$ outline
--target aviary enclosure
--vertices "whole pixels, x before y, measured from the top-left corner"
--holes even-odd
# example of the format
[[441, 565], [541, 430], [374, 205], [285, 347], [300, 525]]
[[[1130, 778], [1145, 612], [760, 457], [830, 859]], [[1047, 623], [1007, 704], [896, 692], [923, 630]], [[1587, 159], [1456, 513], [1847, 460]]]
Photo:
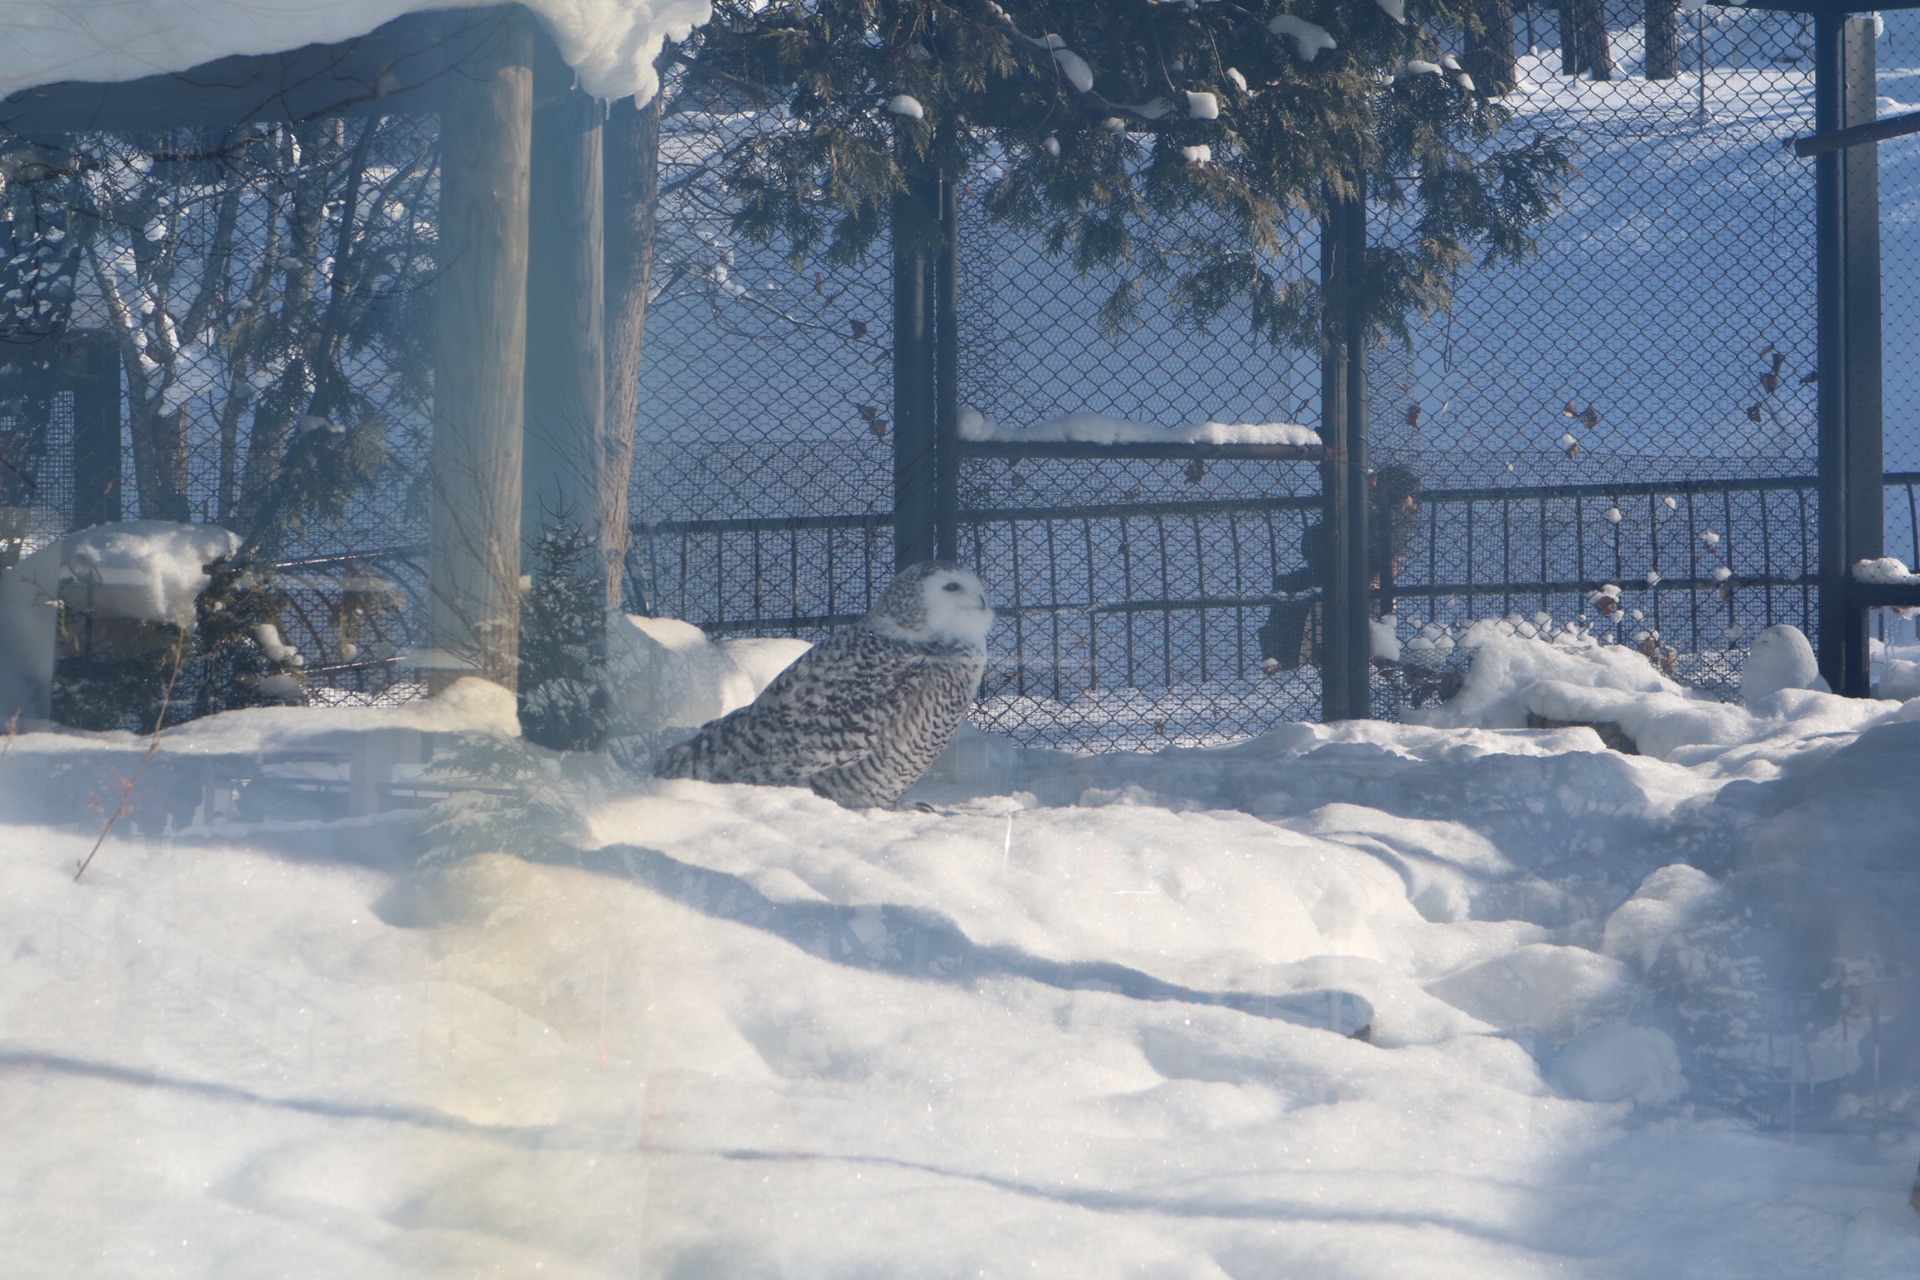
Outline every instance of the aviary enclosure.
[[[1116, 332], [1098, 314], [1115, 280], [1077, 272], [981, 211], [982, 173], [947, 184], [940, 198], [955, 251], [920, 264], [906, 291], [885, 242], [861, 269], [796, 268], [781, 249], [736, 238], [714, 159], [752, 133], [789, 127], [778, 115], [670, 80], [665, 90], [630, 509], [604, 494], [602, 380], [607, 349], [552, 344], [551, 334], [608, 326], [604, 305], [558, 283], [600, 271], [566, 256], [580, 239], [565, 207], [533, 210], [532, 264], [452, 248], [493, 234], [438, 215], [474, 170], [446, 164], [474, 135], [442, 128], [448, 69], [484, 56], [485, 15], [410, 19], [353, 43], [283, 56], [277, 85], [183, 92], [175, 76], [130, 105], [123, 92], [29, 91], [0, 107], [5, 198], [0, 420], [10, 555], [101, 519], [144, 517], [269, 525], [317, 698], [412, 697], [478, 643], [480, 667], [509, 680], [521, 539], [555, 511], [584, 516], [625, 567], [609, 577], [627, 609], [680, 616], [716, 634], [818, 634], [861, 614], [900, 556], [948, 550], [978, 564], [1004, 615], [976, 721], [1026, 741], [1099, 749], [1233, 740], [1291, 718], [1395, 712], [1434, 695], [1466, 625], [1490, 617], [1523, 631], [1573, 628], [1639, 647], [1685, 681], [1731, 692], [1744, 638], [1779, 620], [1815, 634], [1837, 683], [1864, 692], [1867, 589], [1847, 586], [1846, 564], [1883, 550], [1920, 561], [1920, 423], [1909, 362], [1878, 357], [1920, 339], [1920, 244], [1905, 212], [1881, 222], [1871, 192], [1920, 192], [1920, 148], [1910, 136], [1801, 159], [1785, 144], [1872, 117], [1874, 64], [1920, 66], [1920, 51], [1875, 44], [1868, 20], [1711, 6], [1678, 17], [1667, 68], [1647, 51], [1638, 9], [1608, 12], [1605, 79], [1544, 7], [1516, 11], [1516, 127], [1569, 138], [1579, 171], [1526, 264], [1468, 271], [1454, 308], [1357, 357], [1342, 395], [1329, 400], [1322, 353], [1272, 349], [1229, 316], [1200, 331], [1154, 305]], [[1390, 556], [1354, 554], [1339, 582], [1310, 570], [1317, 525], [1363, 547], [1368, 471], [1417, 480]], [[272, 483], [301, 437], [318, 431], [340, 473], [327, 501], [275, 510]], [[580, 105], [534, 78], [514, 126], [580, 134]], [[1203, 424], [1298, 424], [1320, 443], [1222, 442], [1166, 429]], [[1402, 662], [1371, 662], [1368, 616], [1391, 609]], [[462, 527], [475, 511], [510, 508], [517, 529]], [[286, 69], [298, 58], [328, 69], [319, 97]], [[525, 404], [575, 404], [546, 424], [522, 417]], [[598, 199], [572, 177], [528, 187]], [[1365, 236], [1396, 234], [1376, 209]]]

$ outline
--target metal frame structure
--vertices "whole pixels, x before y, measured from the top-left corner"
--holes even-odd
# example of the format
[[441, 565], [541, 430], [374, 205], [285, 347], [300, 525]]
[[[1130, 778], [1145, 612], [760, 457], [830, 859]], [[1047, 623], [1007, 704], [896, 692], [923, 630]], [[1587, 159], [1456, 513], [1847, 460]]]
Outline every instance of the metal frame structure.
[[1883, 379], [1878, 142], [1920, 130], [1920, 113], [1876, 121], [1875, 36], [1869, 13], [1882, 8], [1920, 8], [1920, 0], [1894, 0], [1889, 4], [1811, 3], [1806, 0], [1757, 0], [1748, 6], [1809, 15], [1815, 31], [1815, 135], [1788, 143], [1800, 158], [1813, 158], [1816, 195], [1817, 284], [1820, 628], [1818, 654], [1821, 671], [1835, 691], [1851, 696], [1870, 695], [1868, 610], [1875, 607], [1920, 604], [1920, 587], [1854, 582], [1852, 565], [1883, 555]]
[[1364, 549], [1368, 545], [1367, 344], [1355, 294], [1348, 285], [1366, 248], [1365, 178], [1355, 175], [1352, 196], [1335, 201], [1322, 235], [1322, 294], [1338, 301], [1327, 318], [1322, 360], [1322, 446], [1026, 443], [961, 440], [958, 430], [958, 183], [944, 178], [923, 182], [894, 201], [895, 226], [919, 220], [938, 227], [940, 248], [931, 256], [912, 249], [909, 237], [896, 237], [893, 261], [895, 547], [898, 568], [933, 556], [955, 558], [960, 543], [959, 468], [962, 458], [1032, 458], [1309, 461], [1321, 463], [1324, 521], [1336, 532], [1324, 611], [1322, 713], [1328, 720], [1366, 718], [1371, 714], [1371, 603], [1374, 592]]

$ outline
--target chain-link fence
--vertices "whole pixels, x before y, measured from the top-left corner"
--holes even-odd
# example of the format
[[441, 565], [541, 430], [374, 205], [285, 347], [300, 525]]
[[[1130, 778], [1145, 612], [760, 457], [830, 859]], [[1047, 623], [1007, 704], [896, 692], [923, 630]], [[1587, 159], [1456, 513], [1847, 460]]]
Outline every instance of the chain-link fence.
[[[1445, 668], [1462, 625], [1491, 613], [1526, 631], [1571, 625], [1634, 645], [1705, 688], [1734, 689], [1742, 640], [1775, 620], [1814, 629], [1814, 265], [1811, 173], [1781, 143], [1812, 128], [1811, 30], [1799, 16], [1730, 10], [1681, 15], [1674, 78], [1648, 79], [1637, 6], [1611, 14], [1609, 81], [1565, 75], [1553, 11], [1520, 10], [1514, 130], [1569, 138], [1580, 170], [1527, 263], [1468, 270], [1453, 308], [1370, 355], [1374, 463], [1409, 471], [1421, 487], [1387, 578], [1409, 665]], [[420, 594], [428, 317], [437, 177], [430, 116], [126, 136], [0, 140], [5, 236], [0, 274], [0, 419], [12, 553], [102, 513], [218, 521], [245, 532], [278, 515], [293, 635], [321, 684], [369, 697], [388, 686]], [[735, 240], [717, 165], [729, 147], [782, 124], [775, 114], [679, 100], [667, 110], [635, 485], [629, 603], [726, 633], [818, 634], [864, 613], [893, 564], [891, 308], [885, 241], [863, 268], [830, 269]], [[961, 552], [978, 563], [1004, 613], [977, 719], [1020, 738], [1094, 748], [1225, 740], [1319, 712], [1314, 559], [1320, 476], [1310, 462], [1194, 453], [1185, 457], [967, 458], [960, 473]], [[984, 420], [1020, 429], [1078, 412], [1171, 428], [1197, 422], [1318, 424], [1318, 356], [1266, 348], [1232, 314], [1194, 332], [1154, 300], [1117, 335], [1099, 315], [1116, 278], [1079, 275], [979, 210], [986, 173], [962, 187], [958, 397]], [[1884, 144], [1888, 467], [1920, 468], [1920, 411], [1901, 352], [1920, 339], [1918, 141]], [[1880, 47], [1883, 94], [1920, 98], [1920, 24], [1897, 17]], [[290, 508], [275, 480], [303, 437], [339, 441], [338, 468]], [[1889, 477], [1889, 550], [1920, 549], [1910, 474]], [[1377, 708], [1393, 714], [1431, 689], [1391, 674], [1376, 681]], [[1400, 229], [1382, 213], [1369, 233], [1390, 240]]]
[[[1810, 168], [1781, 145], [1812, 125], [1811, 23], [1797, 15], [1702, 10], [1682, 17], [1675, 77], [1648, 80], [1638, 26], [1611, 32], [1616, 78], [1605, 82], [1564, 76], [1554, 14], [1534, 13], [1523, 27], [1515, 126], [1570, 137], [1579, 167], [1560, 214], [1538, 234], [1539, 253], [1522, 265], [1466, 275], [1452, 311], [1416, 328], [1409, 346], [1382, 352], [1375, 365], [1371, 425], [1376, 460], [1413, 467], [1426, 482], [1426, 542], [1409, 558], [1398, 591], [1429, 641], [1490, 610], [1557, 627], [1572, 623], [1645, 648], [1665, 665], [1716, 689], [1735, 685], [1740, 642], [1773, 620], [1814, 628], [1808, 577], [1813, 569], [1815, 433], [1814, 209]], [[1619, 607], [1598, 614], [1593, 593], [1610, 582], [1622, 588]]]
[[[1496, 615], [1523, 633], [1571, 629], [1639, 647], [1680, 678], [1731, 695], [1746, 639], [1776, 621], [1815, 631], [1815, 265], [1812, 169], [1782, 144], [1812, 130], [1812, 27], [1799, 15], [1717, 9], [1678, 16], [1670, 79], [1649, 79], [1640, 5], [1610, 13], [1606, 81], [1566, 74], [1554, 10], [1518, 11], [1513, 133], [1559, 134], [1572, 144], [1579, 170], [1526, 263], [1468, 269], [1451, 310], [1414, 324], [1410, 341], [1371, 352], [1370, 425], [1375, 466], [1405, 469], [1420, 488], [1411, 517], [1403, 513], [1387, 584], [1407, 665], [1376, 679], [1376, 709], [1394, 715], [1436, 688], [1405, 671], [1459, 666], [1455, 642], [1468, 622]], [[1193, 458], [967, 458], [960, 479], [962, 553], [977, 561], [1004, 613], [977, 720], [1026, 739], [1095, 748], [1225, 740], [1318, 712], [1312, 548], [1320, 496], [1317, 468], [1297, 461]], [[652, 517], [644, 573], [653, 606], [725, 631], [820, 628], [858, 613], [890, 564], [888, 298], [884, 251], [863, 272], [795, 272], [778, 254], [727, 243], [725, 199], [700, 167], [717, 142], [691, 127], [679, 140], [680, 185], [663, 208], [663, 290], [648, 333], [647, 479], [635, 506]], [[962, 186], [958, 317], [960, 402], [989, 422], [1022, 429], [1078, 412], [1168, 427], [1198, 422], [1317, 424], [1318, 356], [1268, 349], [1231, 315], [1196, 333], [1154, 300], [1118, 335], [1104, 329], [1099, 307], [1120, 277], [1078, 274], [981, 212], [974, 184]], [[1905, 238], [1916, 222], [1905, 172], [1920, 163], [1920, 143], [1885, 147], [1888, 352], [1920, 338]], [[1888, 467], [1914, 466], [1920, 442], [1907, 362], [1888, 359]], [[1916, 543], [1905, 476], [1889, 476], [1889, 550]], [[1920, 28], [1897, 25], [1880, 47], [1885, 86], [1906, 83], [1898, 68]], [[1403, 230], [1377, 211], [1369, 235], [1387, 241]]]

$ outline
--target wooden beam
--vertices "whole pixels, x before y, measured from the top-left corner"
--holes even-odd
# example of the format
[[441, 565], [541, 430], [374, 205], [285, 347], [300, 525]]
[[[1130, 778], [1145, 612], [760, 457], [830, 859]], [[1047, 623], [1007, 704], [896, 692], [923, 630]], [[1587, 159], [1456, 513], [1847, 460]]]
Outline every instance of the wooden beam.
[[221, 58], [184, 71], [119, 82], [65, 82], [25, 89], [0, 100], [0, 130], [35, 139], [79, 132], [115, 130], [142, 131], [182, 127], [299, 121], [342, 115], [380, 115], [435, 110], [440, 83], [489, 44], [503, 17], [500, 8], [427, 12], [404, 16], [360, 37], [338, 43], [309, 45], [283, 53]]
[[429, 655], [423, 662], [432, 689], [442, 688], [459, 674], [477, 674], [513, 688], [517, 673], [523, 426], [532, 101], [533, 19], [517, 8], [496, 19], [487, 40], [467, 63], [443, 81], [441, 181], [439, 219], [440, 274], [436, 282], [435, 397], [431, 463]]

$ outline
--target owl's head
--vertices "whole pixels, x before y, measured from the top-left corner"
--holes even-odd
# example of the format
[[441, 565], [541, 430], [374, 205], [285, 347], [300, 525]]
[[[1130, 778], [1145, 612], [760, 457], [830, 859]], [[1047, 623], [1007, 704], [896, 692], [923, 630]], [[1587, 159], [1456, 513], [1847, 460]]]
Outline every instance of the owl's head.
[[979, 577], [963, 565], [947, 561], [924, 561], [902, 570], [884, 593], [869, 616], [869, 625], [881, 634], [912, 641], [946, 641], [981, 646], [995, 617]]

